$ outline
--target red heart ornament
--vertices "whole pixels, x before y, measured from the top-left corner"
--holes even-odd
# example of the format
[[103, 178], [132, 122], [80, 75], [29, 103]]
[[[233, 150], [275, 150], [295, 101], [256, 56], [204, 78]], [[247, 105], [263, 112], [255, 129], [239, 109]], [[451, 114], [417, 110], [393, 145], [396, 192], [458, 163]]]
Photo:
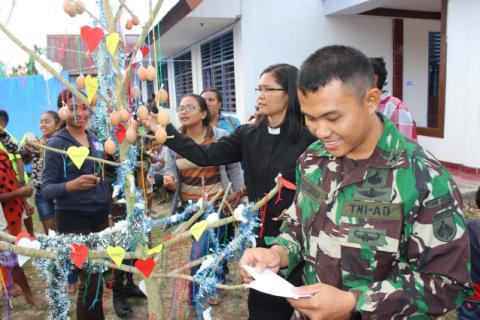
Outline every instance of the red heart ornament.
[[144, 58], [145, 57], [148, 55], [149, 51], [149, 47], [148, 46], [144, 46], [141, 48], [140, 49]]
[[98, 44], [104, 36], [104, 33], [102, 29], [97, 27], [96, 28], [92, 28], [88, 26], [82, 26], [81, 29], [80, 34], [82, 39], [86, 45], [88, 49], [89, 52], [91, 52], [96, 48]]
[[155, 263], [153, 259], [151, 258], [147, 258], [149, 259], [138, 259], [135, 263], [135, 267], [141, 272], [142, 272], [147, 279], [149, 278], [155, 266]]
[[119, 125], [115, 127], [115, 130], [114, 135], [119, 143], [119, 144], [123, 144], [122, 143], [126, 135], [126, 130], [124, 126], [120, 125]]
[[76, 266], [81, 269], [83, 265], [87, 258], [88, 254], [89, 251], [87, 247], [83, 245], [74, 243], [73, 245], [72, 243], [72, 251], [70, 252], [70, 256]]

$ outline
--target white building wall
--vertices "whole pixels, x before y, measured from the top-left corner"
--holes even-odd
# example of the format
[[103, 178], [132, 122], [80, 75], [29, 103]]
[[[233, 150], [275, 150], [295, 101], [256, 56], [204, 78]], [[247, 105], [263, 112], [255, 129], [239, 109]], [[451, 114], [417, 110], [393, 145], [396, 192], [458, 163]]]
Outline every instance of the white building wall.
[[242, 4], [242, 17], [237, 28], [241, 29], [240, 39], [235, 44], [241, 43], [238, 62], [235, 67], [242, 69], [243, 77], [239, 86], [244, 92], [237, 92], [242, 95], [244, 109], [239, 109], [237, 113], [241, 120], [245, 120], [254, 112], [255, 98], [254, 88], [257, 84], [261, 71], [271, 64], [278, 63], [289, 63], [299, 67], [306, 58], [317, 49], [327, 45], [338, 44], [353, 46], [359, 49], [369, 56], [383, 56], [387, 63], [390, 75], [392, 63], [392, 24], [390, 18], [363, 16], [334, 16], [328, 17], [324, 15], [322, 2], [317, 0], [272, 0], [268, 1], [244, 0]]
[[168, 82], [169, 84], [168, 88], [169, 98], [169, 104], [170, 108], [168, 109], [170, 118], [170, 120], [176, 127], [179, 123], [178, 118], [175, 110], [176, 102], [177, 104], [176, 97], [175, 81], [174, 70], [174, 64], [173, 60], [169, 60], [167, 63]]
[[199, 94], [203, 89], [202, 72], [201, 57], [201, 53], [200, 44], [197, 43], [191, 47], [192, 67], [192, 76], [193, 88], [193, 92]]
[[[384, 56], [389, 74], [388, 81], [392, 84], [392, 25], [391, 18], [364, 16], [325, 16], [321, 0], [244, 0], [240, 2], [241, 16], [233, 25], [235, 54], [235, 69], [237, 100], [237, 114], [241, 121], [245, 121], [254, 111], [256, 97], [254, 91], [261, 71], [271, 64], [283, 62], [298, 66], [315, 50], [326, 45], [339, 44], [354, 46], [369, 56]], [[444, 139], [419, 136], [419, 142], [427, 148], [441, 160], [457, 163], [473, 167], [480, 167], [480, 136], [479, 132], [480, 108], [480, 92], [477, 79], [480, 72], [480, 60], [477, 56], [480, 51], [480, 43], [477, 38], [480, 32], [480, 0], [449, 0], [447, 33], [448, 39], [447, 62], [447, 82]], [[425, 124], [428, 78], [427, 80], [428, 31], [439, 31], [439, 21], [405, 19], [404, 97], [419, 125]], [[195, 88], [200, 88], [201, 71], [197, 65], [194, 69]], [[200, 53], [192, 43], [192, 60], [198, 61]], [[405, 86], [405, 80], [413, 80], [413, 86]], [[174, 89], [171, 85], [170, 92], [173, 101]], [[222, 13], [217, 11], [215, 16], [222, 17]], [[219, 0], [205, 0], [206, 3]], [[231, 16], [231, 10], [224, 9]], [[200, 43], [207, 39], [199, 39]]]
[[442, 160], [480, 169], [480, 92], [479, 87], [480, 61], [479, 57], [480, 47], [479, 37], [480, 33], [480, 0], [450, 0], [448, 5], [447, 32], [447, 61], [446, 84], [445, 119], [444, 139], [419, 136], [419, 142]]
[[427, 124], [428, 100], [428, 33], [434, 31], [440, 32], [441, 24], [440, 20], [404, 19], [404, 45], [403, 76], [403, 100], [409, 108], [412, 115], [418, 127], [425, 127]]

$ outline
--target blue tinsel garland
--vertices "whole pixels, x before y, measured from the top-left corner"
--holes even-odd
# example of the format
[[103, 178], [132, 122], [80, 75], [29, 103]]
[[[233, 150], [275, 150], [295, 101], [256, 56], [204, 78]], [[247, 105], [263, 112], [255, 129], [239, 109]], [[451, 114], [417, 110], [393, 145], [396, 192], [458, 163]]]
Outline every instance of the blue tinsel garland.
[[[244, 208], [242, 214], [244, 222], [240, 224], [237, 236], [229, 243], [225, 246], [219, 248], [214, 252], [213, 256], [205, 261], [194, 276], [195, 279], [199, 280], [199, 290], [198, 297], [205, 297], [212, 293], [217, 285], [221, 283], [221, 281], [216, 268], [226, 261], [231, 261], [235, 255], [236, 252], [240, 256], [246, 248], [249, 242], [256, 237], [254, 231], [260, 224], [258, 217], [258, 213], [255, 211], [250, 211], [254, 204], [251, 204]], [[203, 310], [203, 306], [202, 299], [197, 299], [197, 312]]]

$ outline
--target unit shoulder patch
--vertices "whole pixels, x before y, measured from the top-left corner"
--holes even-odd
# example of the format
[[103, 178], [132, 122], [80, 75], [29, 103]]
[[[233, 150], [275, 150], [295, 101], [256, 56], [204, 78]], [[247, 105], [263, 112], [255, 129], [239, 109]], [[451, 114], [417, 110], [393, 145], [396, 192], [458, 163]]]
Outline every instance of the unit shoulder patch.
[[454, 218], [454, 210], [448, 209], [444, 211], [436, 214], [433, 218], [433, 224], [432, 222], [433, 227], [434, 235], [438, 240], [443, 242], [447, 242], [451, 240], [455, 237], [457, 230], [456, 224]]

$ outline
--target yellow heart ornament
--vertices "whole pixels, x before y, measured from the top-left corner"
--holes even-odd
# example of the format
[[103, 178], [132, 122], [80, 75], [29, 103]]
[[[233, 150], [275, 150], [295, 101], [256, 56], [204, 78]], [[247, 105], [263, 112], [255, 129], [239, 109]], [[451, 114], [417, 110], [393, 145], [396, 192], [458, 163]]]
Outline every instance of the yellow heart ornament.
[[193, 225], [190, 229], [190, 231], [195, 239], [197, 240], [198, 242], [204, 232], [207, 228], [208, 226], [208, 222], [206, 221], [202, 221]]
[[112, 246], [108, 246], [106, 250], [108, 255], [117, 266], [120, 266], [125, 256], [125, 250], [121, 247], [117, 246], [113, 247]]
[[80, 147], [72, 146], [67, 149], [67, 154], [71, 160], [79, 170], [82, 166], [85, 160], [89, 153], [89, 149], [87, 147], [83, 146]]
[[114, 32], [106, 36], [106, 44], [107, 48], [111, 55], [114, 55], [115, 52], [120, 39], [119, 33]]
[[147, 254], [150, 255], [157, 253], [160, 253], [161, 252], [163, 248], [163, 244], [160, 244], [154, 247], [155, 248], [148, 249]]
[[90, 104], [91, 103], [99, 87], [98, 81], [97, 78], [90, 76], [92, 75], [87, 75], [87, 77], [85, 79], [85, 85], [87, 93], [87, 97]]

